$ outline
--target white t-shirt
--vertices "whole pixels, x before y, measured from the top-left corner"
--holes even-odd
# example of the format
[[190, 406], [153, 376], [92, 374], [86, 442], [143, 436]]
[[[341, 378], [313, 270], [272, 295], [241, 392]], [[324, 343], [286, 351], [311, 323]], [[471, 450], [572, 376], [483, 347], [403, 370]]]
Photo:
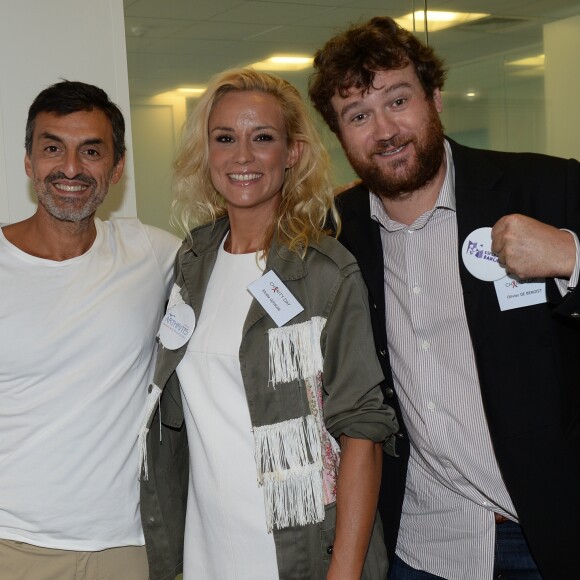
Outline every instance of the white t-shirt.
[[50, 548], [89, 551], [144, 543], [139, 512], [139, 494], [137, 436], [144, 412], [148, 384], [154, 367], [155, 340], [172, 276], [172, 265], [180, 242], [169, 233], [143, 225], [136, 219], [115, 219], [108, 222], [96, 221], [97, 234], [94, 244], [84, 255], [60, 262], [30, 256], [9, 243], [0, 231], [0, 537]]

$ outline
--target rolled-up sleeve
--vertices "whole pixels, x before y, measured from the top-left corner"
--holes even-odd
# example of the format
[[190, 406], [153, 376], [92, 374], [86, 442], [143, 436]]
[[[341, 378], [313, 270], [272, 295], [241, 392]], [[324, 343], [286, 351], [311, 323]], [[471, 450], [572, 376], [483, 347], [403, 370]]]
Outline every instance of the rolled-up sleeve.
[[343, 276], [332, 290], [331, 307], [321, 339], [321, 345], [324, 358], [323, 372], [324, 392], [324, 420], [327, 428], [334, 438], [344, 435], [354, 438], [371, 440], [382, 444], [386, 452], [393, 447], [390, 443], [399, 429], [393, 409], [384, 404], [380, 384], [384, 378], [375, 351], [368, 307], [368, 294], [359, 270], [353, 267]]

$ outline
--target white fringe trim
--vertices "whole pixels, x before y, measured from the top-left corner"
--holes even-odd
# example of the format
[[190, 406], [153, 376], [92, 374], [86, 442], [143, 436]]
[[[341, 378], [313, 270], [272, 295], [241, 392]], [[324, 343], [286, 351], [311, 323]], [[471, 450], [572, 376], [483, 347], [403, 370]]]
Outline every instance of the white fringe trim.
[[323, 521], [325, 515], [322, 480], [321, 442], [317, 424], [314, 416], [308, 416], [278, 423], [254, 428], [255, 450], [255, 458], [259, 485], [263, 486], [267, 528], [269, 533], [275, 528], [279, 529], [297, 525], [304, 525]]
[[327, 319], [321, 317], [313, 317], [311, 320], [290, 326], [270, 329], [268, 333], [269, 337], [269, 382], [272, 386], [307, 377], [315, 377], [323, 368], [323, 358], [320, 345], [320, 338]]
[[323, 426], [323, 427], [326, 432], [331, 445], [332, 451], [336, 457], [340, 457], [341, 451], [340, 445], [339, 444], [335, 438], [327, 431], [325, 426]]
[[147, 451], [146, 438], [149, 431], [148, 424], [158, 402], [162, 391], [157, 385], [151, 384], [152, 389], [147, 396], [145, 414], [138, 436], [139, 461], [138, 470], [138, 478], [140, 479], [142, 472], [144, 480], [148, 480], [148, 474]]
[[167, 310], [171, 308], [176, 305], [185, 303], [181, 294], [181, 288], [174, 282], [168, 301]]

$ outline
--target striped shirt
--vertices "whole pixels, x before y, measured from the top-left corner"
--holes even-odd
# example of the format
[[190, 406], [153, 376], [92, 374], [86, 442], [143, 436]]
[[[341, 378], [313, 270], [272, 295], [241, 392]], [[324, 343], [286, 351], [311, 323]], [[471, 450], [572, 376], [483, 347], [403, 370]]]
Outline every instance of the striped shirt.
[[393, 375], [411, 444], [407, 482], [396, 554], [413, 567], [452, 580], [490, 580], [493, 572], [495, 528], [494, 511], [517, 522], [517, 514], [501, 476], [493, 450], [482, 402], [474, 354], [467, 323], [459, 274], [457, 224], [454, 188], [454, 166], [450, 147], [445, 141], [446, 175], [436, 205], [408, 227], [389, 218], [380, 199], [370, 193], [371, 215], [381, 226], [385, 278], [386, 328]]

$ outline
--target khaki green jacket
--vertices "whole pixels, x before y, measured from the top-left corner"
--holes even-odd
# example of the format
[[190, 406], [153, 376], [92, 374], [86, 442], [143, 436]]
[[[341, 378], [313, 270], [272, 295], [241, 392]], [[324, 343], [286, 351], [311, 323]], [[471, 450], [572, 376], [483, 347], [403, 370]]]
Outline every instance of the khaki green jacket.
[[[323, 236], [319, 242], [310, 245], [304, 260], [283, 246], [272, 245], [265, 270], [274, 269], [285, 285], [300, 302], [305, 310], [284, 326], [310, 321], [314, 317], [323, 317], [326, 321], [320, 340], [323, 357], [324, 424], [334, 438], [344, 435], [381, 442], [387, 452], [394, 453], [394, 434], [399, 430], [391, 408], [384, 406], [379, 386], [383, 376], [375, 354], [369, 318], [367, 292], [354, 258], [334, 239]], [[150, 580], [171, 580], [182, 570], [183, 538], [187, 498], [189, 460], [180, 389], [175, 371], [187, 348], [187, 344], [173, 352], [160, 346], [154, 380], [155, 385], [163, 389], [159, 406], [151, 416], [147, 438], [147, 456], [148, 478], [141, 477], [141, 511], [150, 569]], [[244, 325], [239, 358], [252, 424], [257, 427], [302, 417], [309, 412], [303, 381], [295, 380], [275, 389], [269, 386], [268, 330], [277, 326], [257, 301], [253, 299]], [[336, 514], [335, 503], [325, 507], [324, 522], [273, 530], [280, 579], [311, 580], [325, 579], [332, 552]], [[216, 260], [219, 245], [229, 228], [228, 219], [222, 218], [213, 225], [202, 226], [192, 232], [192, 242], [185, 241], [176, 258], [176, 281], [184, 301], [192, 306], [197, 319], [200, 314], [206, 289]], [[380, 522], [377, 518], [363, 575], [363, 579], [382, 580], [386, 579], [387, 561]]]

